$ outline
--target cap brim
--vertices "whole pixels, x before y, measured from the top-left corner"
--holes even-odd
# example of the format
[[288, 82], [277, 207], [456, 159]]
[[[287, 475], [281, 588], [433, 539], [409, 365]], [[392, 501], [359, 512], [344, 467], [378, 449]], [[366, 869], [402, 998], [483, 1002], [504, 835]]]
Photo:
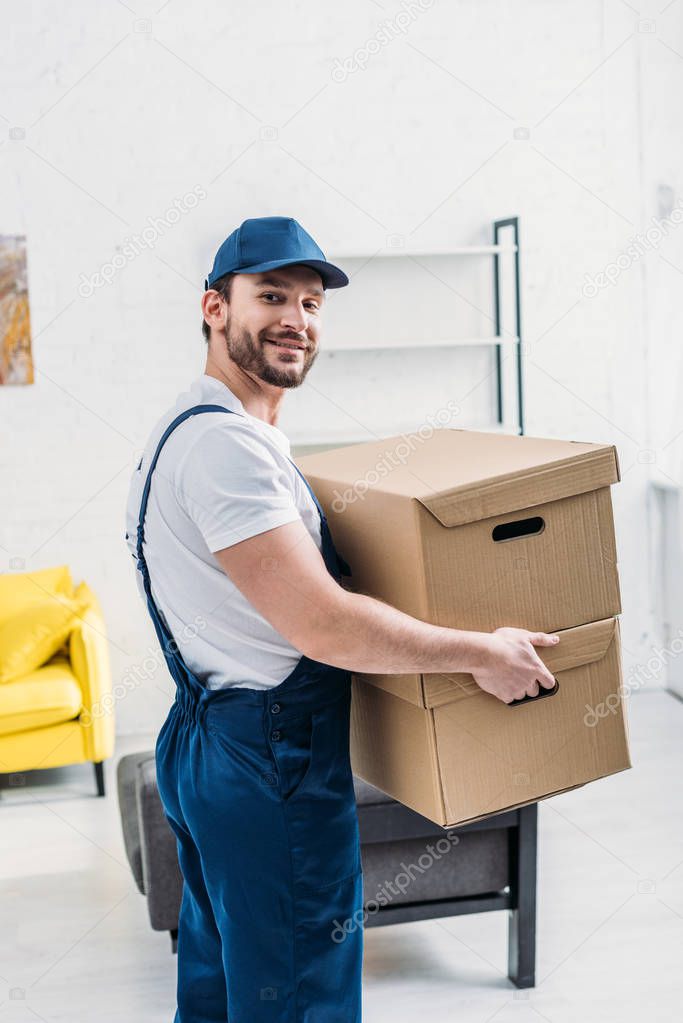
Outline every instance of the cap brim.
[[349, 278], [340, 268], [326, 261], [293, 258], [289, 260], [273, 260], [233, 271], [237, 274], [255, 274], [290, 265], [302, 265], [310, 267], [320, 274], [325, 289], [340, 288], [349, 285]]

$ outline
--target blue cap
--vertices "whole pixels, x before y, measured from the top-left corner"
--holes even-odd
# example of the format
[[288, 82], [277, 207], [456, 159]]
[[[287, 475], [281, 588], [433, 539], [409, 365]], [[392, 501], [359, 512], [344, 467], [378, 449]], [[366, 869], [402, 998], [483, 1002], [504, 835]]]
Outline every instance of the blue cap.
[[325, 289], [343, 287], [349, 284], [349, 279], [343, 271], [326, 260], [325, 255], [312, 238], [295, 219], [278, 216], [246, 219], [222, 244], [215, 255], [213, 267], [205, 283], [205, 290], [209, 289], [217, 279], [228, 273], [239, 273], [254, 274], [289, 265], [298, 264], [309, 266], [320, 275]]

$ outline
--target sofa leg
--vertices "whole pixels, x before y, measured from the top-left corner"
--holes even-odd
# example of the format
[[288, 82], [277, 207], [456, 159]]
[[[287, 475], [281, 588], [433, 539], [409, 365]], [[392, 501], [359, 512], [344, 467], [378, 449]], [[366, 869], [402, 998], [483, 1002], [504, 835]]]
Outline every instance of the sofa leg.
[[101, 797], [105, 795], [105, 784], [104, 777], [103, 762], [94, 762], [94, 766], [98, 797]]
[[173, 929], [169, 932], [171, 937], [172, 953], [175, 954], [177, 953], [177, 947], [178, 929]]
[[508, 977], [519, 988], [535, 987], [536, 931], [537, 838], [537, 802], [519, 808], [519, 826], [510, 830], [511, 839], [510, 848], [512, 908], [509, 912], [508, 931]]

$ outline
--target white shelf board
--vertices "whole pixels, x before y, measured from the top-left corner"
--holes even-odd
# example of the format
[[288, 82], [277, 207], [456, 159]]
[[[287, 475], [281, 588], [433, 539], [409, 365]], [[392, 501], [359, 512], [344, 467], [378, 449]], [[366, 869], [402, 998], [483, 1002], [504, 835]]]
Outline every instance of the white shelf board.
[[483, 346], [499, 344], [504, 345], [509, 344], [514, 345], [519, 343], [519, 337], [504, 337], [490, 336], [485, 337], [417, 340], [401, 340], [388, 342], [380, 339], [371, 340], [351, 339], [343, 341], [322, 342], [321, 352], [338, 352], [372, 350], [389, 350], [435, 348], [470, 346]]
[[465, 256], [488, 255], [507, 253], [515, 253], [518, 247], [514, 245], [480, 245], [456, 247], [446, 250], [392, 249], [381, 249], [374, 252], [361, 253], [357, 252], [344, 252], [328, 254], [327, 259], [333, 263], [337, 260], [356, 260], [404, 257], [427, 258], [446, 258], [454, 256]]
[[[339, 447], [359, 443], [365, 443], [406, 434], [417, 433], [422, 425], [413, 420], [409, 423], [398, 424], [383, 431], [378, 435], [360, 426], [324, 431], [309, 431], [306, 435], [298, 432], [288, 435], [292, 449], [297, 453], [305, 454], [308, 448]], [[452, 427], [480, 432], [518, 434], [519, 430], [516, 424], [495, 423], [471, 427]], [[437, 427], [437, 429], [446, 429], [449, 427]]]

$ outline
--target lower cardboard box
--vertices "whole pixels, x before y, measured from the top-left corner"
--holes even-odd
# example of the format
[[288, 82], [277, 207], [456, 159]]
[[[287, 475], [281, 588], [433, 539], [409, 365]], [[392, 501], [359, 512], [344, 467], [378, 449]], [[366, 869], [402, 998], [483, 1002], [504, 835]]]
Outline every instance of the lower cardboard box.
[[471, 822], [563, 792], [631, 767], [625, 702], [623, 696], [619, 621], [614, 617], [559, 631], [560, 643], [551, 648], [534, 648], [556, 679], [556, 689], [543, 696], [509, 705], [481, 689], [470, 674], [428, 674], [417, 676], [354, 675], [351, 726], [351, 760], [354, 773], [444, 828]]

